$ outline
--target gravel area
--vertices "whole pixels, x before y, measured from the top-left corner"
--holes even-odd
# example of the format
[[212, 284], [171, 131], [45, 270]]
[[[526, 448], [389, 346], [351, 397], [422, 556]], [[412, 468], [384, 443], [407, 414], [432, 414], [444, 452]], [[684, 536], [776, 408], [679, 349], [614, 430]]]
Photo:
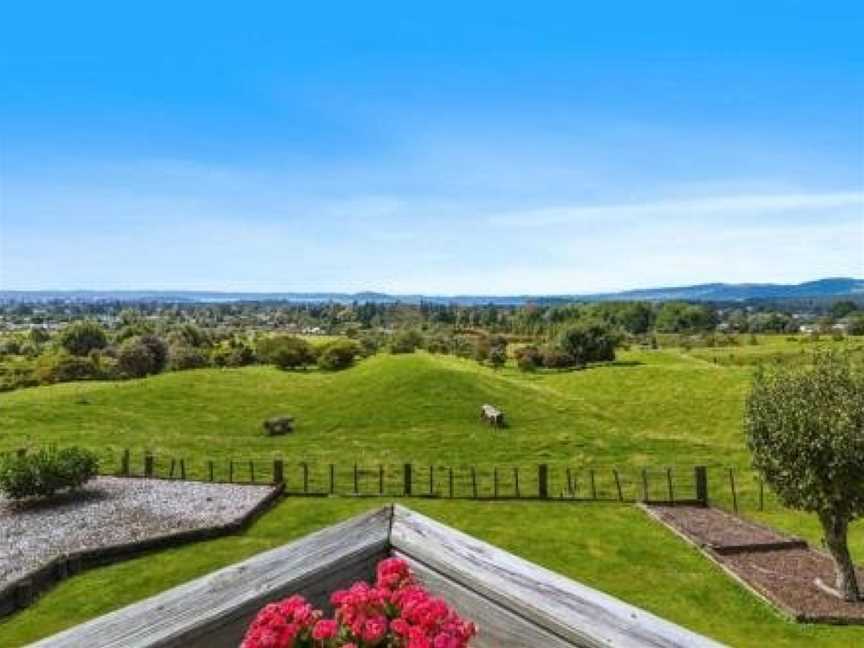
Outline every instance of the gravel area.
[[653, 506], [649, 508], [654, 515], [680, 532], [699, 545], [717, 549], [728, 547], [763, 545], [771, 545], [779, 543], [800, 541], [796, 538], [791, 538], [767, 527], [753, 523], [715, 508], [696, 506]]
[[[833, 562], [827, 554], [809, 547], [804, 541], [712, 508], [684, 506], [647, 506], [648, 513], [698, 546], [712, 559], [749, 588], [768, 600], [778, 608], [799, 621], [841, 623], [864, 623], [864, 603], [849, 603], [828, 594], [814, 584], [817, 578], [830, 585], [834, 584]], [[864, 570], [859, 570], [859, 582], [864, 583]]]
[[271, 487], [160, 480], [130, 479], [101, 477], [94, 480], [80, 493], [65, 496], [52, 503], [35, 503], [23, 506], [0, 497], [0, 590], [12, 582], [63, 554], [124, 544], [181, 532], [222, 526], [239, 520], [265, 500], [272, 491]]

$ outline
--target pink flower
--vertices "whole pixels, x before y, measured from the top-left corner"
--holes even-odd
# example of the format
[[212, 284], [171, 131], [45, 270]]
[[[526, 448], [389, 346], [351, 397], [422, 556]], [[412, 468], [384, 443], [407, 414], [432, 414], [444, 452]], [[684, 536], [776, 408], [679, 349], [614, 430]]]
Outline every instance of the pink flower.
[[374, 645], [382, 641], [386, 634], [388, 626], [387, 618], [383, 616], [378, 616], [373, 618], [366, 620], [360, 634], [362, 641], [368, 644]]
[[329, 639], [335, 637], [338, 631], [338, 623], [334, 620], [320, 620], [315, 624], [312, 634], [313, 639], [322, 640]]
[[291, 648], [314, 645], [318, 648], [367, 648], [389, 646], [404, 648], [466, 648], [477, 632], [475, 625], [464, 620], [441, 599], [432, 596], [415, 582], [406, 561], [393, 558], [382, 561], [377, 567], [375, 586], [359, 581], [348, 589], [334, 592], [331, 598], [335, 611], [333, 619], [323, 619], [322, 611], [314, 609], [303, 597], [297, 595], [263, 607], [249, 627], [241, 648]]

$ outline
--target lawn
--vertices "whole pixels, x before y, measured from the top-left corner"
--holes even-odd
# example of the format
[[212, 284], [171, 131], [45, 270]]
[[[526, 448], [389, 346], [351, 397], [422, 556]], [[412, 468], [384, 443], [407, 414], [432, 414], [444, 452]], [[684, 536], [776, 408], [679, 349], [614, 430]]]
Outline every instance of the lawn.
[[[628, 496], [637, 496], [637, 470], [649, 466], [655, 476], [670, 466], [685, 482], [695, 464], [708, 464], [713, 498], [720, 506], [731, 507], [728, 469], [733, 467], [741, 512], [818, 543], [819, 529], [812, 518], [781, 508], [767, 492], [765, 511], [757, 511], [757, 491], [742, 433], [743, 404], [755, 360], [800, 354], [802, 343], [773, 337], [752, 345], [722, 349], [747, 361], [715, 363], [705, 349], [632, 350], [621, 353], [618, 362], [581, 371], [523, 374], [511, 367], [496, 371], [471, 361], [425, 354], [375, 356], [344, 372], [282, 371], [266, 367], [169, 373], [139, 381], [65, 384], [0, 394], [0, 450], [53, 443], [86, 445], [102, 453], [107, 471], [116, 468], [120, 450], [129, 448], [138, 462], [146, 449], [157, 454], [163, 469], [169, 458], [186, 458], [190, 473], [203, 476], [206, 460], [258, 460], [265, 466], [278, 456], [296, 469], [300, 461], [310, 462], [316, 475], [332, 462], [344, 473], [352, 464], [397, 466], [406, 461], [422, 466], [476, 466], [487, 478], [492, 466], [522, 466], [529, 472], [537, 463], [549, 463], [558, 479], [552, 494], [557, 495], [563, 468], [596, 469], [607, 494], [612, 466], [628, 474]], [[708, 562], [633, 508], [612, 504], [507, 503], [411, 500], [410, 505], [499, 545], [702, 632], [736, 645], [854, 644], [864, 639], [864, 629], [807, 628], [784, 622], [721, 575]], [[197, 547], [173, 550], [89, 573], [66, 582], [31, 609], [0, 626], [0, 646], [40, 636], [212, 570], [368, 507], [370, 499], [287, 500], [244, 535], [206, 543], [206, 552]], [[291, 436], [268, 438], [260, 431], [263, 418], [284, 413], [296, 416], [297, 431]], [[488, 401], [504, 409], [510, 426], [497, 432], [478, 423], [478, 406]], [[864, 526], [851, 531], [852, 553], [864, 559]], [[662, 479], [651, 484], [663, 491]]]
[[[554, 570], [724, 642], [738, 646], [848, 646], [861, 642], [862, 628], [801, 626], [784, 620], [738, 587], [694, 550], [632, 506], [597, 504], [456, 502], [409, 500], [402, 503]], [[308, 533], [313, 530], [380, 504], [376, 500], [338, 499], [286, 499], [243, 534], [162, 552], [82, 574], [61, 584], [28, 609], [0, 625], [0, 645], [12, 647], [27, 643]]]

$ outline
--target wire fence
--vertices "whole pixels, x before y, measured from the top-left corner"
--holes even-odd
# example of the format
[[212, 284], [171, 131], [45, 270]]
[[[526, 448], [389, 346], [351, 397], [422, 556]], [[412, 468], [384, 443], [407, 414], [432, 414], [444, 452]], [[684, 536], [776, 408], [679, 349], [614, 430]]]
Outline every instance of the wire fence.
[[423, 463], [333, 463], [289, 461], [284, 458], [238, 457], [230, 459], [201, 459], [106, 448], [99, 453], [101, 474], [145, 478], [244, 484], [281, 484], [287, 496], [414, 497], [471, 500], [545, 500], [664, 504], [710, 504], [737, 514], [782, 510], [784, 506], [754, 471], [721, 465], [652, 467], [554, 464], [450, 465]]
[[681, 467], [573, 466], [559, 464], [447, 465], [424, 463], [334, 463], [287, 461], [283, 458], [190, 459], [144, 453], [132, 453], [127, 450], [102, 462], [102, 473], [135, 477], [245, 484], [282, 484], [287, 496], [415, 497], [487, 500], [553, 500], [667, 504], [710, 503], [735, 512], [745, 509], [760, 510], [781, 506], [773, 495], [752, 472], [717, 465]]

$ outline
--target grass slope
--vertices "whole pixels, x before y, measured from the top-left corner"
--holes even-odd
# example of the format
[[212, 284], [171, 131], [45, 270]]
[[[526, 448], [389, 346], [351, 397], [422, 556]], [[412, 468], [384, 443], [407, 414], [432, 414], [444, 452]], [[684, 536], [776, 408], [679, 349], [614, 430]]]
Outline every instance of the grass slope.
[[[570, 506], [557, 504], [447, 502], [411, 500], [409, 506], [552, 569], [734, 646], [847, 646], [859, 644], [863, 636], [860, 628], [801, 626], [784, 620], [739, 588], [709, 562], [635, 508], [627, 506], [586, 504]], [[25, 644], [283, 543], [381, 503], [368, 500], [315, 500], [287, 499], [244, 534], [170, 550], [82, 574], [59, 585], [29, 609], [0, 624], [0, 645], [12, 647]]]
[[[740, 430], [741, 403], [748, 373], [742, 368], [723, 368], [668, 352], [627, 353], [621, 362], [580, 372], [526, 375], [509, 368], [496, 372], [466, 360], [426, 355], [376, 356], [343, 373], [284, 372], [268, 367], [171, 373], [129, 382], [63, 384], [0, 395], [0, 450], [30, 444], [77, 443], [101, 450], [127, 448], [195, 459], [285, 456], [315, 462], [436, 462], [448, 464], [535, 462], [690, 465], [723, 459], [742, 464], [745, 460]], [[479, 404], [489, 401], [505, 409], [511, 427], [493, 436], [477, 420]], [[264, 417], [287, 412], [298, 418], [296, 435], [266, 439], [260, 429]]]

